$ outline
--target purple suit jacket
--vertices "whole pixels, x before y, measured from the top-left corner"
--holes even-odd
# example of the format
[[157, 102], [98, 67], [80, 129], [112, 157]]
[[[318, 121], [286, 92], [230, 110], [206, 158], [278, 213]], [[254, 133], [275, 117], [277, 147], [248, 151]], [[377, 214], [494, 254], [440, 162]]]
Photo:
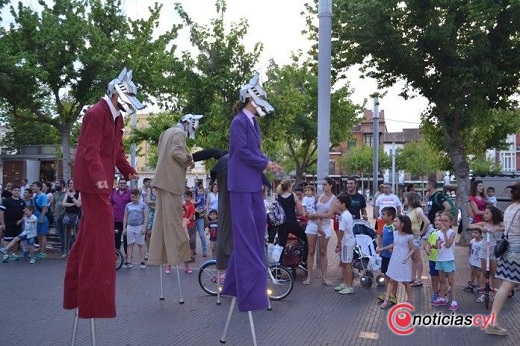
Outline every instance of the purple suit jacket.
[[256, 192], [261, 191], [262, 186], [266, 181], [263, 172], [269, 161], [267, 157], [261, 152], [261, 135], [259, 127], [252, 124], [245, 113], [241, 111], [236, 115], [232, 121], [230, 129], [228, 172], [228, 190], [231, 192]]

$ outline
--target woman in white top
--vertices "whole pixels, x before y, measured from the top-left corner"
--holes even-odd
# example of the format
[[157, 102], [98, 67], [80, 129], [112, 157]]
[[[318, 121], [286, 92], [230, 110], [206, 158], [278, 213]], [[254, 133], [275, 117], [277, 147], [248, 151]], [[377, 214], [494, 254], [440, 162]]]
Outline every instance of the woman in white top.
[[216, 182], [210, 187], [210, 191], [208, 194], [206, 201], [206, 215], [208, 215], [211, 210], [217, 210], [218, 212], [218, 187]]
[[[323, 180], [322, 185], [323, 193], [318, 197], [316, 205], [316, 213], [307, 215], [309, 220], [305, 232], [307, 234], [308, 244], [307, 277], [303, 284], [307, 285], [311, 283], [313, 273], [314, 257], [317, 239], [319, 235], [320, 239], [320, 249], [322, 276], [323, 284], [330, 286], [332, 286], [333, 282], [327, 279], [327, 273], [328, 262], [327, 257], [327, 245], [332, 232], [331, 219], [334, 215], [335, 210], [334, 205], [336, 198], [334, 194], [332, 194], [332, 187], [334, 183], [333, 178], [327, 177]], [[318, 225], [317, 220], [321, 220], [321, 230]]]

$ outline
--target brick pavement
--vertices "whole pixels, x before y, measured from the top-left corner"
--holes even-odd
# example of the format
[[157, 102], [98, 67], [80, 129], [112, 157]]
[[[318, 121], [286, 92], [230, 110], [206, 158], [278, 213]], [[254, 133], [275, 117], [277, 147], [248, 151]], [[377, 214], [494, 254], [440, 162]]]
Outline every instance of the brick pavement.
[[[259, 345], [435, 345], [442, 344], [481, 345], [491, 343], [499, 345], [517, 345], [520, 341], [520, 328], [517, 322], [520, 316], [519, 300], [520, 292], [507, 302], [500, 323], [510, 330], [510, 335], [504, 338], [488, 336], [476, 328], [435, 328], [417, 327], [411, 336], [398, 336], [392, 333], [386, 323], [387, 312], [377, 308], [376, 297], [384, 289], [375, 287], [368, 289], [361, 288], [356, 279], [356, 294], [347, 296], [342, 296], [333, 292], [331, 287], [325, 286], [316, 278], [310, 286], [302, 286], [303, 277], [300, 272], [291, 295], [282, 301], [272, 303], [273, 311], [255, 311], [253, 315]], [[216, 298], [204, 294], [197, 284], [197, 271], [190, 275], [180, 272], [185, 304], [180, 305], [175, 272], [164, 276], [165, 300], [159, 301], [159, 271], [158, 267], [134, 268], [117, 271], [117, 319], [96, 319], [98, 345], [218, 345], [229, 307], [230, 299], [224, 297], [221, 305], [215, 305]], [[0, 345], [69, 345], [74, 312], [61, 309], [65, 261], [55, 258], [51, 258], [33, 265], [23, 262], [0, 263]], [[483, 304], [474, 303], [477, 295], [461, 291], [468, 275], [467, 248], [456, 246], [458, 273], [456, 281], [460, 307], [458, 314], [487, 314]], [[227, 345], [251, 345], [247, 314], [235, 312], [227, 335]], [[416, 313], [432, 313], [440, 311], [449, 315], [448, 307], [434, 308], [429, 304], [430, 288], [426, 277], [422, 288], [414, 288]], [[336, 240], [332, 238], [330, 245], [329, 277], [340, 279], [337, 256], [331, 252]], [[89, 345], [89, 326], [86, 320], [80, 320], [77, 345]], [[401, 287], [399, 293], [401, 300], [404, 293]]]

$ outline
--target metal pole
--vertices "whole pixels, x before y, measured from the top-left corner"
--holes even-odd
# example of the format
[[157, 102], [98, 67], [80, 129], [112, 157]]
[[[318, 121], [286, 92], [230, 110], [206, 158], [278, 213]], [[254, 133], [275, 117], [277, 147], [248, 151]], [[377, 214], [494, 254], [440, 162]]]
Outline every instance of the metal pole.
[[395, 189], [396, 181], [396, 149], [395, 142], [393, 142], [392, 145], [391, 153], [392, 165], [392, 192], [395, 194], [397, 194]]
[[[131, 146], [131, 167], [136, 168], [137, 163], [137, 159], [136, 155], [137, 149], [136, 143], [132, 143]], [[137, 126], [137, 111], [134, 111], [131, 116], [131, 126], [132, 132], [134, 132]], [[138, 187], [138, 185], [137, 181], [130, 181], [130, 185], [133, 189]]]
[[332, 19], [332, 0], [319, 0], [318, 5], [319, 32], [318, 49], [318, 144], [317, 175], [317, 187], [318, 191], [322, 191], [321, 183], [325, 177], [329, 174], [329, 158], [330, 136], [330, 103], [331, 81], [331, 41]]
[[378, 189], [378, 180], [379, 168], [378, 164], [379, 158], [379, 151], [378, 153], [379, 147], [379, 104], [378, 95], [373, 97], [374, 102], [373, 119], [373, 185], [372, 192], [374, 197]]

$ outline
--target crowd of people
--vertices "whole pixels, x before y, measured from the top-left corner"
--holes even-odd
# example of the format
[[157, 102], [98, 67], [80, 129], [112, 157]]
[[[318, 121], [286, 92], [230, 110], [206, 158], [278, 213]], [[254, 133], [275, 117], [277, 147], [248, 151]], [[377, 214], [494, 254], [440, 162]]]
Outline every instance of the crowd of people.
[[[454, 219], [446, 196], [437, 189], [437, 182], [432, 180], [427, 183], [424, 199], [412, 189], [406, 190], [402, 200], [393, 194], [390, 186], [384, 184], [373, 202], [378, 253], [381, 257], [381, 271], [385, 276], [385, 292], [379, 296], [381, 309], [397, 303], [397, 284], [402, 283], [405, 287], [408, 302], [412, 302], [413, 294], [412, 287], [422, 287], [423, 251], [427, 257], [432, 289], [431, 305], [439, 307], [450, 303], [449, 310], [456, 311], [459, 307], [456, 299], [457, 291], [454, 287], [456, 267], [454, 253], [455, 242]], [[303, 184], [293, 187], [291, 180], [281, 180], [274, 196], [285, 212], [285, 222], [275, 227], [269, 225], [269, 218], [265, 218], [269, 242], [276, 240], [284, 249], [290, 233], [296, 236], [303, 244], [301, 261], [298, 265], [307, 272], [302, 284], [309, 285], [315, 277], [314, 270], [316, 251], [319, 252], [322, 284], [329, 286], [335, 285], [327, 276], [328, 242], [334, 230], [337, 240], [336, 251], [339, 255], [344, 280], [333, 289], [341, 294], [354, 294], [353, 271], [352, 264], [355, 241], [353, 226], [353, 219], [368, 219], [366, 198], [357, 191], [357, 181], [353, 178], [347, 179], [346, 190], [336, 196], [332, 193], [334, 180], [327, 177], [322, 181], [322, 192], [317, 195], [314, 186]], [[16, 261], [29, 256], [31, 264], [46, 258], [46, 237], [51, 226], [55, 227], [60, 238], [60, 256], [66, 258], [74, 241], [81, 216], [81, 194], [75, 190], [73, 181], [56, 180], [53, 184], [37, 181], [30, 185], [25, 182], [21, 187], [8, 182], [2, 193], [2, 204], [0, 208], [0, 227], [3, 243], [3, 262]], [[498, 315], [504, 301], [518, 280], [518, 256], [520, 221], [516, 218], [520, 203], [520, 184], [510, 186], [513, 203], [504, 213], [496, 207], [493, 188], [486, 189], [492, 196], [485, 195], [482, 181], [472, 181], [469, 203], [472, 220], [470, 226], [473, 238], [468, 249], [469, 273], [456, 273], [469, 278], [466, 291], [484, 292], [485, 270], [489, 268], [491, 280], [491, 301], [495, 300], [493, 311]], [[152, 180], [145, 177], [142, 187], [131, 189], [125, 179], [121, 177], [110, 195], [114, 216], [115, 244], [120, 250], [122, 244], [125, 257], [124, 268], [130, 268], [134, 259], [139, 259], [140, 267], [145, 269], [157, 199]], [[189, 238], [191, 258], [185, 262], [185, 273], [193, 273], [188, 264], [196, 261], [196, 255], [216, 257], [218, 230], [218, 187], [215, 182], [206, 191], [201, 184], [192, 189], [186, 188], [183, 197], [183, 226]], [[502, 260], [494, 256], [492, 249], [503, 236], [506, 228], [511, 246]], [[485, 330], [490, 334], [504, 335], [508, 332], [497, 324]], [[475, 301], [484, 302], [483, 293]], [[165, 273], [170, 273], [171, 269], [168, 265]], [[197, 253], [197, 242], [202, 248]]]

